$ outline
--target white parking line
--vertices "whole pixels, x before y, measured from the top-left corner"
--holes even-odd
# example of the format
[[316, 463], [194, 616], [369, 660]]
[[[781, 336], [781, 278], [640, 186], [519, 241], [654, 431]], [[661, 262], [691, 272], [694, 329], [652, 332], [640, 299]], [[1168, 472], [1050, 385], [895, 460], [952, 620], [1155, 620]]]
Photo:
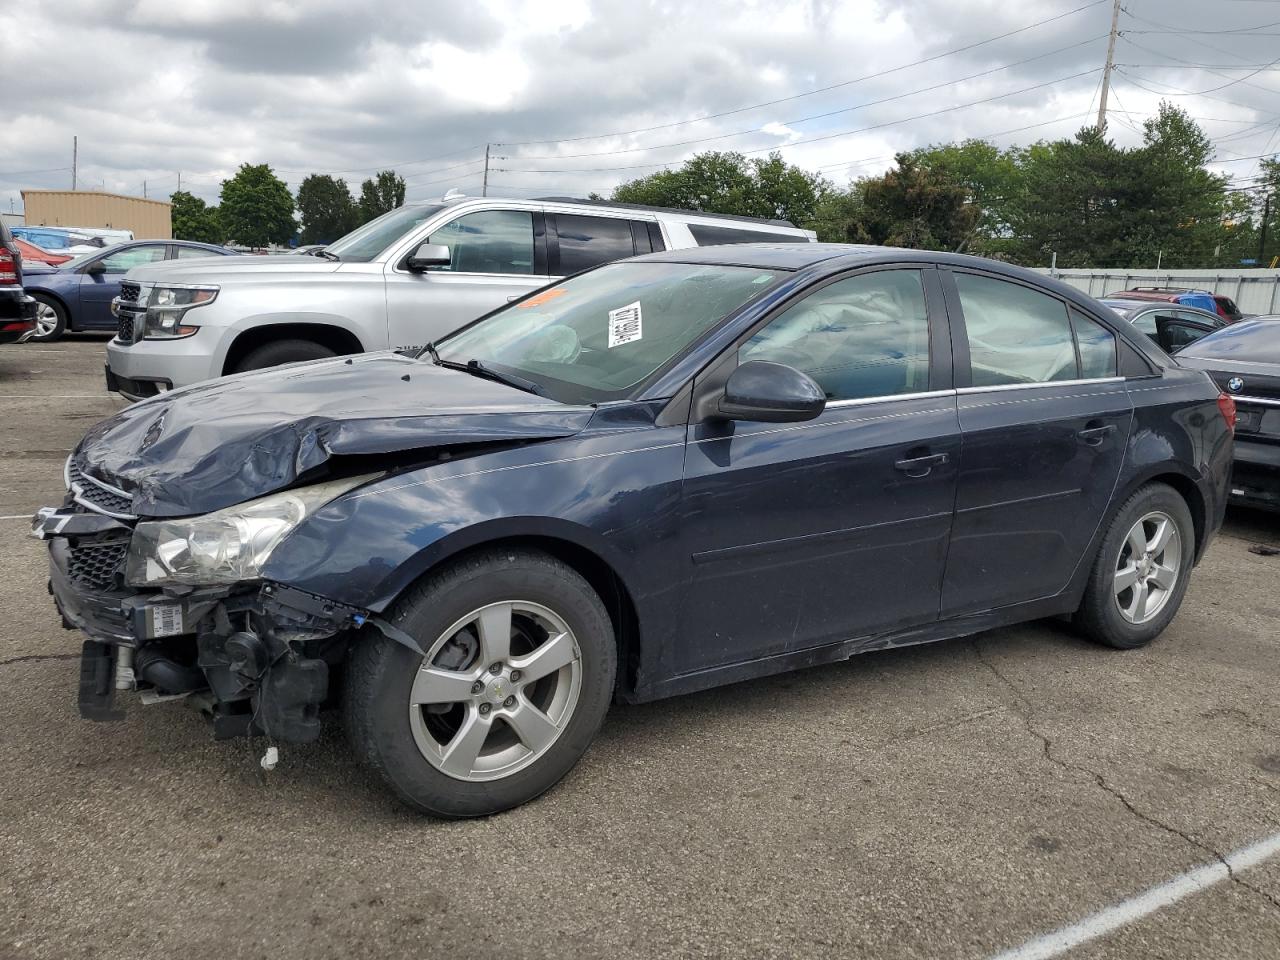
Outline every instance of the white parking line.
[[103, 394], [83, 395], [8, 395], [0, 394], [0, 400], [9, 399], [116, 399], [112, 396], [104, 393]]
[[0, 516], [0, 520], [30, 520], [34, 513], [34, 511], [29, 514]]
[[1225, 856], [1225, 863], [1212, 863], [1187, 872], [1145, 892], [1096, 913], [1080, 921], [994, 956], [989, 960], [1046, 960], [1060, 955], [1084, 943], [1106, 934], [1228, 879], [1231, 871], [1240, 872], [1280, 854], [1280, 832]]

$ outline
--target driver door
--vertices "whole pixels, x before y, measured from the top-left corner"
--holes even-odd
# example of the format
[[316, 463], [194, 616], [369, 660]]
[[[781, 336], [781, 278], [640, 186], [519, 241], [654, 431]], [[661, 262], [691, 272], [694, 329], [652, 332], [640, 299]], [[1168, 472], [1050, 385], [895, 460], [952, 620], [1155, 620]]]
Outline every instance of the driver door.
[[111, 301], [120, 294], [120, 283], [129, 269], [142, 264], [165, 260], [167, 244], [161, 242], [152, 244], [141, 244], [123, 249], [92, 261], [82, 269], [80, 288], [81, 312], [78, 328], [113, 328], [116, 322], [110, 311]]

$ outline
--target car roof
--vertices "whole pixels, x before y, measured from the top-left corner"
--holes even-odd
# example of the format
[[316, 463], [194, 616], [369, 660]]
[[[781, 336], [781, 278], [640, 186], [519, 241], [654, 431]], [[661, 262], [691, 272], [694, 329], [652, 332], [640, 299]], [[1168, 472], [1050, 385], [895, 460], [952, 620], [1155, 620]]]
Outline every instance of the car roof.
[[1250, 319], [1227, 325], [1191, 343], [1180, 351], [1178, 355], [1203, 360], [1230, 360], [1269, 364], [1280, 364], [1280, 332], [1274, 319]]

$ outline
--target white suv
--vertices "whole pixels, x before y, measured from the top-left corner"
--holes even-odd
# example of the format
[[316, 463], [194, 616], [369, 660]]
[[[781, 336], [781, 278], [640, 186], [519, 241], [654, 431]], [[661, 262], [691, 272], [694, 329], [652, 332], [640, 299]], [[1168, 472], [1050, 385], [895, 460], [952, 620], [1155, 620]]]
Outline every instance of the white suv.
[[112, 307], [119, 321], [118, 334], [108, 345], [107, 387], [133, 400], [223, 375], [285, 363], [372, 350], [417, 348], [552, 280], [609, 261], [659, 250], [741, 242], [811, 242], [816, 235], [785, 222], [557, 198], [526, 200], [458, 197], [407, 204], [373, 220], [312, 256], [202, 258], [145, 265], [130, 270]]

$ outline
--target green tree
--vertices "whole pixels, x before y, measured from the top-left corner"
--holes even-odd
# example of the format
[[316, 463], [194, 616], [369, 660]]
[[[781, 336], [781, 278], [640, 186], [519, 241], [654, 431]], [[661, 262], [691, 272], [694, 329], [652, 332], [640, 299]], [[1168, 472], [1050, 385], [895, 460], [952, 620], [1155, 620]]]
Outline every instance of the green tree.
[[172, 235], [174, 239], [213, 243], [222, 243], [225, 239], [219, 219], [219, 212], [217, 207], [208, 206], [203, 200], [186, 191], [177, 191], [170, 195]]
[[966, 189], [940, 172], [922, 167], [911, 153], [901, 153], [896, 158], [897, 166], [880, 177], [863, 179], [853, 186], [858, 199], [850, 207], [853, 216], [844, 229], [846, 240], [921, 249], [961, 250], [973, 239], [981, 209], [970, 201]]
[[304, 244], [329, 243], [349, 232], [356, 226], [357, 214], [356, 205], [344, 180], [329, 175], [313, 174], [305, 178], [299, 186], [297, 194], [297, 207], [301, 221], [301, 231], [300, 242]]
[[366, 180], [362, 183], [359, 204], [359, 213], [362, 223], [371, 220], [400, 206], [404, 203], [406, 185], [404, 179], [391, 170], [385, 170], [377, 173], [375, 177]]
[[286, 183], [274, 175], [268, 164], [255, 165], [243, 164], [234, 177], [222, 183], [219, 217], [229, 240], [251, 247], [264, 247], [271, 243], [286, 244], [296, 235], [297, 225], [293, 215], [294, 201]]
[[986, 256], [1003, 257], [1007, 254], [1007, 241], [1010, 235], [1009, 212], [1019, 202], [1021, 183], [1016, 151], [1001, 149], [986, 141], [971, 139], [958, 143], [933, 145], [912, 151], [910, 156], [920, 168], [964, 189], [967, 202], [977, 207], [979, 214], [971, 240], [960, 248], [964, 251]]
[[619, 185], [612, 193], [613, 201], [749, 216], [786, 219], [801, 225], [815, 219], [821, 198], [832, 187], [824, 178], [785, 162], [779, 153], [750, 160], [740, 153], [711, 151], [695, 155], [676, 170], [666, 170]]

